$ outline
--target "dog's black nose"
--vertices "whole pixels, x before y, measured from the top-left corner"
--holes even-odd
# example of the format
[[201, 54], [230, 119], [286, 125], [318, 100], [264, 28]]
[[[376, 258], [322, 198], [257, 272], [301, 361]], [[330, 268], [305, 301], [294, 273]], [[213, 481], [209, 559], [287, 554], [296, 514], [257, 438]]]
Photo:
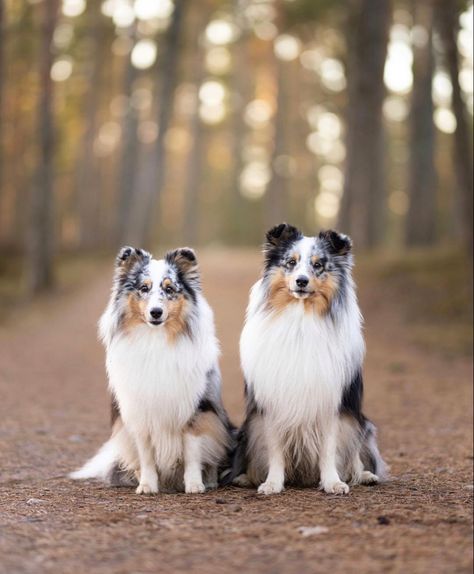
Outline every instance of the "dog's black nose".
[[309, 283], [309, 279], [307, 277], [303, 276], [299, 276], [296, 280], [296, 282], [297, 286], [301, 288], [305, 288], [308, 284]]
[[163, 313], [163, 309], [157, 307], [150, 310], [150, 316], [154, 319], [160, 319]]

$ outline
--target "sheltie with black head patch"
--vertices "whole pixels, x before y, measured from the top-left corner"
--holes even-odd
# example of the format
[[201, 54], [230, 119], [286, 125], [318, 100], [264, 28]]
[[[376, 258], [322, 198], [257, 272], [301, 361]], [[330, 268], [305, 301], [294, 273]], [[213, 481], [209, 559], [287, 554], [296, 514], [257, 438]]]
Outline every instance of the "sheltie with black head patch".
[[301, 486], [319, 485], [327, 493], [344, 494], [349, 492], [349, 485], [376, 483], [385, 477], [385, 466], [377, 447], [375, 426], [362, 414], [362, 367], [365, 350], [361, 317], [351, 273], [353, 262], [350, 238], [334, 231], [321, 232], [315, 237], [306, 237], [296, 228], [287, 224], [281, 224], [268, 231], [264, 247], [265, 261], [262, 278], [253, 286], [240, 342], [241, 362], [244, 375], [247, 408], [245, 421], [240, 430], [232, 470], [226, 479], [236, 484], [258, 486], [258, 493], [269, 494], [282, 492], [286, 483]]
[[99, 478], [114, 485], [134, 485], [138, 494], [154, 494], [160, 490], [199, 493], [217, 486], [219, 469], [228, 464], [228, 456], [233, 446], [233, 429], [221, 401], [221, 382], [218, 364], [219, 347], [215, 334], [213, 314], [202, 293], [196, 257], [192, 249], [184, 248], [168, 252], [163, 259], [157, 260], [144, 250], [125, 247], [118, 253], [112, 291], [109, 303], [99, 322], [99, 333], [106, 349], [106, 364], [112, 400], [112, 435], [93, 458], [70, 476], [75, 479]]

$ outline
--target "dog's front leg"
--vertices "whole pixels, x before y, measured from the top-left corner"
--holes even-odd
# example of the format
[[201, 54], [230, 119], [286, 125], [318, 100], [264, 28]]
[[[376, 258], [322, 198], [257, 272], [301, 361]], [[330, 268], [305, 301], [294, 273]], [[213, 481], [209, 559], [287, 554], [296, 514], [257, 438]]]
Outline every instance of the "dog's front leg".
[[285, 470], [285, 461], [283, 449], [278, 435], [269, 423], [265, 420], [264, 425], [264, 438], [266, 445], [268, 456], [268, 473], [265, 482], [260, 485], [258, 489], [258, 493], [267, 495], [280, 493], [284, 490]]
[[320, 473], [321, 487], [326, 493], [339, 494], [347, 494], [349, 491], [349, 486], [340, 479], [337, 469], [337, 453], [338, 425], [336, 417], [332, 417], [332, 419], [328, 421], [323, 425], [323, 429], [321, 434], [320, 457]]
[[136, 437], [136, 444], [139, 457], [140, 471], [139, 485], [136, 490], [136, 494], [154, 494], [158, 493], [158, 477], [153, 447], [149, 438], [140, 437]]
[[186, 493], [201, 493], [205, 491], [205, 488], [202, 477], [202, 437], [194, 435], [190, 433], [185, 433], [184, 438], [184, 484]]

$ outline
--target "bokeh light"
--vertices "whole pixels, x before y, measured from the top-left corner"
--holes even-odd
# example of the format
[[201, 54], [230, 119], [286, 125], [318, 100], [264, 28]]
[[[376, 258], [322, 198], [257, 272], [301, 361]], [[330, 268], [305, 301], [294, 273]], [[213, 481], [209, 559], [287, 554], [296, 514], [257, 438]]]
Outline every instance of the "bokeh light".
[[275, 54], [277, 58], [283, 61], [289, 62], [295, 60], [299, 56], [301, 49], [301, 41], [297, 37], [287, 34], [282, 34], [275, 39], [274, 44], [274, 48]]
[[151, 67], [155, 63], [157, 54], [157, 48], [155, 42], [149, 39], [144, 39], [137, 42], [132, 51], [131, 56], [132, 65], [138, 69], [146, 69]]
[[71, 76], [73, 69], [73, 62], [71, 58], [67, 57], [62, 57], [54, 62], [54, 64], [52, 65], [50, 74], [53, 81], [58, 82], [62, 82], [67, 80]]

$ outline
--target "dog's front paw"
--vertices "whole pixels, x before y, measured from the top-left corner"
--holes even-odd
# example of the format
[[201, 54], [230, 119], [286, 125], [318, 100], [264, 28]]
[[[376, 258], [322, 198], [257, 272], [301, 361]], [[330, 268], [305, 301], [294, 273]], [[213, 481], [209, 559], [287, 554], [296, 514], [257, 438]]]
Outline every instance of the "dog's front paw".
[[284, 489], [284, 488], [283, 484], [282, 484], [267, 480], [267, 481], [261, 484], [258, 488], [258, 493], [261, 494], [268, 495], [281, 493]]
[[146, 483], [140, 483], [136, 490], [136, 494], [157, 494], [158, 492], [158, 487], [157, 485], [153, 485]]
[[371, 485], [376, 484], [380, 481], [379, 477], [375, 474], [369, 471], [363, 471], [361, 474], [359, 482], [364, 485]]
[[339, 481], [334, 482], [326, 484], [323, 484], [322, 487], [325, 492], [329, 494], [348, 494], [350, 489], [349, 488], [349, 487], [346, 483], [339, 480]]
[[204, 493], [206, 489], [205, 486], [202, 482], [197, 482], [193, 481], [185, 484], [185, 493], [190, 494]]

